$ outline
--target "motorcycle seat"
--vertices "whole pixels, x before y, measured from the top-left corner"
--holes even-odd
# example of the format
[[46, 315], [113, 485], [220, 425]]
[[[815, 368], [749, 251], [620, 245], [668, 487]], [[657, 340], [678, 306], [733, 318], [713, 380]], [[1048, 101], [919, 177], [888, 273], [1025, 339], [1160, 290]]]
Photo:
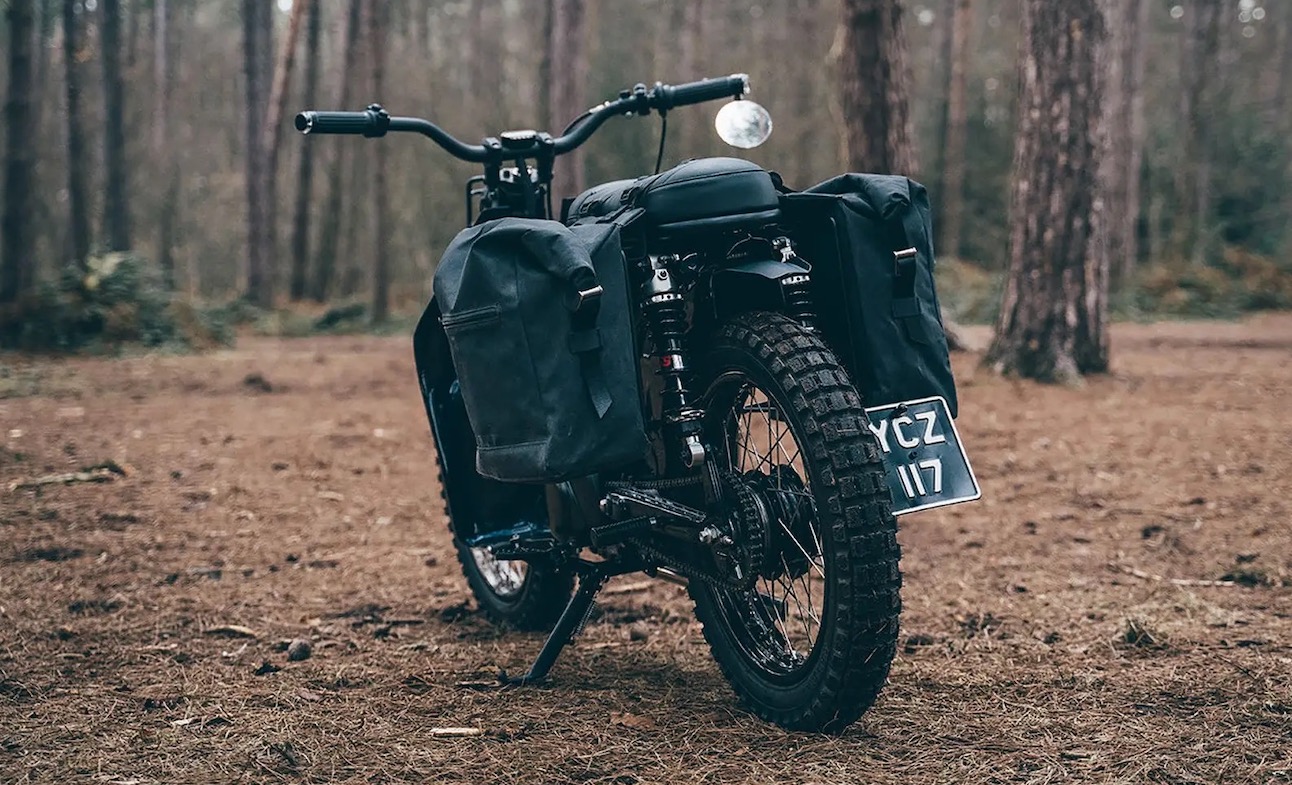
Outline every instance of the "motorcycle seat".
[[755, 164], [740, 159], [717, 157], [690, 160], [659, 174], [635, 179], [614, 181], [593, 187], [576, 197], [565, 210], [565, 221], [569, 223], [610, 215], [622, 207], [631, 206], [643, 208], [647, 222], [664, 238], [676, 238], [698, 231], [723, 231], [774, 221], [779, 218], [779, 195], [768, 172]]

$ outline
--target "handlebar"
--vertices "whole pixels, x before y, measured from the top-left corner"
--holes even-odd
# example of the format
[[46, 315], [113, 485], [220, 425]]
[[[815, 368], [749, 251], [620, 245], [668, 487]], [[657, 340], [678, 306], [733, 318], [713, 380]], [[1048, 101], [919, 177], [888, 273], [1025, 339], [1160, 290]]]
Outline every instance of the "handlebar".
[[748, 75], [737, 74], [727, 77], [709, 79], [673, 86], [657, 84], [649, 90], [641, 84], [620, 93], [619, 98], [595, 107], [572, 125], [568, 132], [554, 139], [544, 133], [504, 140], [487, 139], [485, 145], [472, 145], [461, 141], [430, 121], [418, 118], [392, 117], [376, 103], [363, 112], [303, 111], [295, 117], [295, 129], [305, 134], [333, 134], [360, 135], [370, 138], [381, 137], [392, 131], [418, 133], [428, 137], [453, 156], [465, 161], [483, 163], [508, 153], [520, 156], [536, 153], [550, 143], [554, 156], [567, 153], [582, 145], [610, 117], [623, 114], [648, 114], [652, 111], [666, 112], [674, 108], [730, 97], [740, 99], [749, 89]]

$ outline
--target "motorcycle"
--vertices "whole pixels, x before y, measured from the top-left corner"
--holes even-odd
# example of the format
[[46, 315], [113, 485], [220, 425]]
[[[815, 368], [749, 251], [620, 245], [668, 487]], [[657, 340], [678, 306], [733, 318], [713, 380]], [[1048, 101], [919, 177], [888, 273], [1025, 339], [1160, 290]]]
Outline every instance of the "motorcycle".
[[[797, 201], [774, 174], [731, 157], [691, 160], [661, 174], [664, 131], [653, 177], [602, 184], [563, 204], [563, 225], [630, 218], [636, 228], [623, 243], [643, 418], [650, 457], [630, 467], [542, 483], [501, 482], [477, 472], [477, 443], [444, 331], [449, 322], [433, 298], [414, 335], [419, 384], [430, 422], [454, 548], [477, 604], [494, 621], [518, 629], [551, 630], [535, 661], [522, 676], [499, 675], [509, 685], [540, 682], [587, 620], [598, 591], [614, 576], [639, 572], [687, 586], [711, 653], [737, 694], [751, 711], [788, 729], [839, 732], [872, 706], [887, 678], [897, 642], [901, 579], [895, 514], [979, 498], [945, 395], [865, 407], [858, 387], [876, 371], [850, 342], [861, 324], [847, 313], [827, 265], [798, 251], [820, 246], [821, 233], [803, 228], [828, 205], [810, 193]], [[581, 146], [611, 117], [666, 114], [686, 105], [733, 98], [717, 115], [717, 132], [730, 145], [748, 150], [767, 140], [773, 126], [767, 110], [747, 99], [748, 77], [735, 75], [674, 86], [639, 84], [583, 114], [558, 137], [530, 130], [509, 131], [469, 145], [426, 119], [392, 116], [377, 104], [361, 112], [302, 111], [294, 123], [305, 134], [350, 134], [374, 138], [401, 131], [425, 135], [454, 157], [484, 166], [466, 185], [466, 225], [480, 227], [511, 217], [551, 221], [554, 159]], [[897, 285], [916, 248], [893, 251]]]

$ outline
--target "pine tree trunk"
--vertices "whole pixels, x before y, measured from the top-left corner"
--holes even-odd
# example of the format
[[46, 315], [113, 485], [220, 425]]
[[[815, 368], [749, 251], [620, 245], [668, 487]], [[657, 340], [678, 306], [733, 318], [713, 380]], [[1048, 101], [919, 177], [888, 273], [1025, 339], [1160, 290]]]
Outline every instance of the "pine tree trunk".
[[1144, 107], [1142, 84], [1145, 65], [1145, 40], [1148, 0], [1104, 0], [1109, 31], [1104, 99], [1104, 144], [1100, 160], [1103, 212], [1107, 219], [1104, 245], [1101, 249], [1123, 285], [1129, 284], [1138, 255], [1138, 226], [1140, 214], [1141, 173], [1145, 132]]
[[[302, 22], [310, 6], [314, 5], [318, 0], [296, 0], [292, 6], [286, 38], [280, 51], [280, 56], [274, 69], [265, 122], [262, 129], [262, 143], [267, 153], [267, 175], [270, 181], [271, 195], [275, 192], [277, 167], [283, 134], [283, 119], [286, 113], [288, 90], [294, 68], [297, 45]], [[272, 15], [269, 22], [272, 27]]]
[[1099, 230], [1097, 160], [1101, 111], [1101, 62], [1105, 23], [1097, 0], [1024, 0], [1019, 67], [1020, 101], [1012, 178], [1010, 266], [995, 339], [983, 361], [995, 371], [1049, 382], [1078, 383], [1082, 374], [1108, 370], [1107, 302], [1107, 265], [1091, 255], [1092, 235]]
[[[553, 122], [553, 133], [559, 133], [565, 123], [575, 118], [587, 108], [585, 95], [588, 66], [586, 54], [586, 15], [585, 0], [552, 0], [551, 34], [548, 40], [548, 54], [551, 70], [549, 85], [549, 101]], [[559, 158], [553, 185], [554, 196], [558, 198], [577, 195], [585, 188], [584, 156], [580, 150]]]
[[1292, 260], [1292, 8], [1282, 8], [1278, 10], [1277, 28], [1275, 104], [1276, 124], [1284, 141], [1284, 151], [1286, 163], [1283, 196], [1283, 260]]
[[104, 227], [109, 251], [126, 251], [132, 247], [129, 202], [129, 179], [126, 160], [124, 114], [125, 110], [124, 87], [121, 64], [122, 47], [121, 36], [121, 17], [119, 0], [100, 0], [102, 13], [100, 36], [101, 40], [104, 85], [105, 179]]
[[75, 0], [62, 0], [64, 66], [67, 109], [66, 121], [68, 168], [69, 237], [72, 253], [71, 263], [81, 270], [85, 270], [90, 249], [91, 237], [86, 178], [88, 167], [81, 96], [81, 71], [78, 55], [80, 44]]
[[5, 106], [6, 140], [4, 210], [0, 225], [0, 305], [12, 303], [29, 291], [34, 282], [33, 236], [30, 207], [33, 182], [32, 108], [34, 0], [9, 0], [7, 12], [9, 35], [9, 73], [7, 99]]
[[[336, 148], [337, 154], [329, 170], [323, 222], [320, 228], [318, 261], [311, 290], [311, 296], [316, 302], [325, 303], [331, 295], [339, 252], [343, 197], [344, 174], [348, 166], [350, 145], [341, 145]], [[360, 32], [362, 0], [350, 0], [346, 19], [339, 93], [339, 105], [349, 108], [352, 98], [352, 82], [351, 73], [355, 66]]]
[[1204, 264], [1208, 254], [1211, 223], [1211, 129], [1215, 72], [1218, 68], [1220, 41], [1219, 29], [1224, 3], [1220, 0], [1190, 0], [1184, 3], [1184, 44], [1181, 48], [1181, 71], [1183, 82], [1181, 101], [1184, 142], [1177, 190], [1181, 199], [1175, 234], [1181, 253], [1196, 265]]
[[970, 54], [969, 40], [973, 19], [972, 0], [954, 0], [951, 26], [950, 69], [947, 110], [947, 122], [941, 194], [941, 249], [952, 256], [959, 256], [964, 210], [965, 157], [967, 140], [967, 86]]
[[[342, 298], [351, 299], [359, 293], [366, 279], [370, 280], [370, 275], [365, 274], [363, 245], [361, 241], [366, 239], [366, 229], [371, 227], [371, 213], [367, 210], [371, 196], [371, 183], [368, 177], [374, 166], [374, 145], [363, 145], [350, 159], [349, 186], [343, 226], [342, 262], [338, 293]], [[372, 24], [374, 0], [362, 0], [357, 35], [356, 62], [370, 65], [372, 56], [370, 32]], [[357, 81], [360, 91], [370, 99], [374, 89], [371, 67], [355, 67], [352, 77]]]
[[[704, 25], [706, 5], [705, 0], [683, 0], [682, 29], [675, 32], [679, 48], [679, 80], [697, 80], [706, 76], [702, 71], [700, 55], [706, 31]], [[679, 155], [673, 156], [674, 161], [695, 157], [710, 133], [711, 117], [701, 112], [692, 112], [683, 117], [675, 117], [673, 121], [682, 120]]]
[[[372, 321], [378, 324], [385, 323], [389, 314], [390, 264], [389, 243], [390, 225], [388, 183], [389, 145], [377, 143], [374, 150], [376, 162], [373, 180], [374, 192], [374, 233], [375, 237], [373, 265]], [[372, 68], [371, 78], [376, 99], [380, 101], [384, 91], [385, 53], [389, 11], [388, 0], [368, 0], [371, 4], [369, 37]]]
[[[60, 16], [57, 0], [40, 0], [38, 8], [39, 12], [39, 29], [36, 34], [36, 47], [33, 82], [34, 86], [34, 95], [44, 96], [44, 87], [49, 76], [50, 44]], [[41, 108], [37, 106], [33, 108], [39, 117]]]
[[[297, 184], [291, 245], [292, 257], [289, 291], [291, 299], [296, 302], [305, 298], [309, 263], [309, 236], [314, 168], [314, 144], [304, 144], [300, 152], [297, 175]], [[311, 0], [307, 22], [305, 76], [303, 103], [306, 108], [314, 108], [317, 103], [320, 72], [322, 25], [322, 9], [319, 0]], [[427, 16], [424, 8], [419, 15]]]
[[153, 26], [154, 44], [154, 71], [153, 75], [155, 104], [153, 134], [153, 152], [162, 158], [161, 167], [165, 181], [165, 190], [159, 207], [157, 261], [167, 288], [173, 290], [176, 285], [174, 249], [180, 185], [180, 173], [177, 151], [172, 143], [169, 119], [173, 109], [173, 98], [175, 79], [175, 64], [172, 57], [172, 36], [170, 13], [170, 0], [154, 0], [154, 22]]
[[907, 47], [902, 26], [902, 6], [900, 0], [843, 0], [842, 43], [840, 54], [840, 75], [846, 163], [851, 171], [887, 174], [914, 174], [917, 168], [908, 95], [910, 79], [907, 69]]
[[271, 308], [274, 303], [274, 278], [273, 271], [275, 206], [268, 174], [269, 151], [265, 143], [265, 123], [264, 114], [269, 98], [269, 65], [272, 61], [272, 44], [273, 4], [259, 0], [243, 0], [244, 50], [244, 68], [246, 87], [246, 166], [248, 249], [245, 295], [249, 301], [263, 308]]
[[142, 2], [138, 0], [125, 0], [127, 17], [127, 35], [125, 45], [125, 71], [133, 71], [137, 62], [140, 36], [140, 23]]

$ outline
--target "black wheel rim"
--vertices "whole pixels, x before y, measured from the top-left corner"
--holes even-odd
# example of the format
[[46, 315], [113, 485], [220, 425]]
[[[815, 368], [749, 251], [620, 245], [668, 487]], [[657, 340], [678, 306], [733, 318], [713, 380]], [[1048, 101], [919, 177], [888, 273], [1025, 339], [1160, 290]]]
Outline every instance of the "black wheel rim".
[[751, 590], [715, 589], [712, 597], [733, 638], [746, 660], [771, 681], [794, 682], [807, 672], [818, 651], [829, 596], [821, 534], [807, 461], [802, 453], [801, 430], [775, 395], [740, 371], [722, 374], [711, 386], [707, 397], [710, 421], [705, 433], [722, 435], [717, 459], [725, 463], [725, 469], [751, 483], [768, 502], [774, 547]]

